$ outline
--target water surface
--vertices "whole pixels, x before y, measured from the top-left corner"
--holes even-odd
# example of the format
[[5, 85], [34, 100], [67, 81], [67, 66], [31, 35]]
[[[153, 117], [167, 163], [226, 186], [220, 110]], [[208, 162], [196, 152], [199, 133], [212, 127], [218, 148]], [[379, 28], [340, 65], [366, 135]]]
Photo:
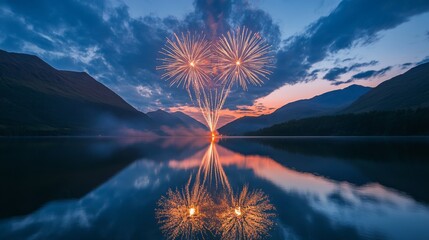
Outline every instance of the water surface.
[[[150, 139], [126, 138], [0, 138], [0, 186], [2, 194], [0, 202], [0, 239], [161, 239], [177, 236], [214, 238], [243, 236], [247, 233], [256, 234], [267, 239], [429, 239], [429, 195], [427, 188], [429, 177], [429, 138], [316, 138], [236, 138], [216, 140], [197, 138], [166, 138]], [[188, 191], [191, 204], [183, 204], [184, 216], [176, 218], [169, 213], [182, 214], [179, 204], [159, 204], [171, 198], [185, 196]], [[237, 230], [227, 232], [226, 220], [237, 224], [256, 215], [258, 219]], [[194, 228], [190, 232], [183, 228], [174, 232], [177, 219], [191, 224]], [[243, 201], [239, 200], [244, 188], [249, 190]], [[265, 198], [267, 200], [251, 202], [252, 197]], [[189, 209], [195, 207], [195, 213], [187, 216]], [[201, 231], [194, 230], [201, 226]], [[167, 195], [170, 188], [173, 192]]]

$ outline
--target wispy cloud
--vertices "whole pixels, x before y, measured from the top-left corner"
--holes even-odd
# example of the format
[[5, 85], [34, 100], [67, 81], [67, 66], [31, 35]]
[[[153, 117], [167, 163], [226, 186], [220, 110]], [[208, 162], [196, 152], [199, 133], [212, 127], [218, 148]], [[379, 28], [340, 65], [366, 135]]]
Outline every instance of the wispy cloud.
[[337, 80], [340, 76], [351, 71], [357, 70], [363, 67], [372, 66], [376, 65], [379, 62], [377, 61], [372, 61], [370, 62], [360, 63], [356, 63], [348, 67], [336, 67], [331, 69], [327, 72], [323, 78], [323, 79], [331, 81]]
[[386, 67], [379, 70], [369, 70], [361, 72], [358, 73], [352, 76], [353, 77], [348, 80], [344, 81], [336, 81], [332, 83], [335, 85], [339, 85], [347, 83], [350, 83], [356, 80], [364, 80], [376, 77], [382, 76], [387, 72], [391, 70], [393, 68], [390, 66], [388, 67]]

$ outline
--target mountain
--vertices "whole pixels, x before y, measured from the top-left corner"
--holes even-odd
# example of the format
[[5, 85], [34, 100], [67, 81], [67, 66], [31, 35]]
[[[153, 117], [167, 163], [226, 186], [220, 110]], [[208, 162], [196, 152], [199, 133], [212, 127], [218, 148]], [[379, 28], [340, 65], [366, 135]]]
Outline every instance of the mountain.
[[393, 111], [375, 111], [353, 114], [355, 113], [315, 117], [293, 120], [246, 134], [253, 136], [409, 136], [414, 135], [429, 136], [429, 108], [419, 108], [417, 109], [405, 109]]
[[429, 63], [425, 63], [413, 68], [406, 72], [382, 83], [367, 93], [362, 96], [356, 101], [341, 112], [344, 113], [355, 113], [379, 110], [387, 111], [392, 110], [414, 108], [412, 109], [419, 108], [429, 107]]
[[177, 128], [179, 127], [191, 129], [198, 129], [207, 130], [207, 127], [198, 121], [191, 117], [179, 111], [173, 113], [169, 113], [160, 109], [155, 111], [145, 113], [150, 117], [150, 118], [160, 125], [163, 126], [171, 128]]
[[343, 89], [331, 91], [314, 97], [310, 99], [300, 100], [286, 104], [272, 113], [271, 114], [254, 117], [243, 117], [233, 121], [220, 128], [219, 131], [222, 134], [233, 135], [237, 135], [253, 131], [291, 120], [324, 115], [332, 114], [348, 106], [361, 96], [369, 91], [371, 88], [358, 85], [352, 85]]
[[120, 129], [129, 128], [140, 130], [151, 128], [157, 125], [150, 118], [143, 113], [138, 111], [111, 90], [91, 77], [86, 73], [57, 70], [36, 56], [24, 54], [12, 53], [0, 50], [0, 135], [87, 135], [110, 134], [120, 134]]
[[201, 122], [186, 114], [182, 112], [178, 111], [171, 113], [174, 117], [175, 116], [180, 119], [184, 122], [190, 127], [195, 128], [199, 128], [203, 129], [208, 130], [207, 126], [202, 123]]

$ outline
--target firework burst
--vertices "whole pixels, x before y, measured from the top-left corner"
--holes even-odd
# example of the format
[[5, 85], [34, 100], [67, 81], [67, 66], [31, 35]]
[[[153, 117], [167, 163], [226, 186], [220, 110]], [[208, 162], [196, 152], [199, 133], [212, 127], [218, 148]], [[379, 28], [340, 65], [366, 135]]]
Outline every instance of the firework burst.
[[164, 56], [158, 60], [162, 63], [156, 68], [163, 71], [162, 78], [169, 80], [171, 85], [183, 86], [188, 92], [191, 99], [195, 99], [212, 134], [215, 132], [221, 111], [232, 86], [236, 84], [240, 85], [246, 91], [248, 84], [257, 85], [261, 85], [264, 79], [267, 79], [270, 74], [273, 67], [273, 56], [271, 53], [271, 48], [261, 37], [258, 33], [254, 33], [244, 27], [229, 32], [221, 37], [215, 43], [205, 40], [205, 35], [177, 34], [171, 39], [167, 39], [167, 43], [160, 53]]
[[206, 189], [202, 185], [196, 184], [190, 189], [191, 178], [183, 190], [180, 191], [176, 189], [175, 191], [169, 189], [166, 196], [162, 196], [158, 203], [158, 207], [155, 211], [156, 217], [161, 226], [160, 228], [164, 235], [169, 239], [204, 239], [211, 230], [212, 225], [211, 221], [211, 217], [208, 213], [214, 204]]
[[274, 59], [271, 50], [271, 46], [264, 41], [258, 33], [255, 33], [244, 27], [243, 28], [239, 28], [235, 31], [231, 31], [221, 37], [215, 45], [214, 52], [216, 60], [215, 61], [216, 68], [218, 72], [217, 76], [217, 80], [226, 85], [230, 86], [237, 83], [246, 91], [248, 83], [255, 85], [261, 85], [264, 79], [268, 79], [268, 77], [272, 72]]
[[192, 98], [191, 89], [198, 96], [200, 92], [209, 83], [212, 70], [210, 58], [211, 57], [210, 50], [210, 43], [206, 40], [204, 35], [191, 35], [188, 31], [187, 35], [183, 33], [179, 35], [175, 34], [172, 39], [167, 39], [167, 43], [160, 53], [164, 56], [158, 60], [162, 63], [156, 69], [164, 71], [161, 77], [170, 81], [170, 85], [182, 86], [186, 88], [191, 98]]
[[219, 231], [222, 239], [260, 239], [266, 236], [273, 225], [273, 219], [275, 216], [274, 210], [275, 210], [274, 206], [270, 203], [267, 195], [266, 195], [260, 190], [249, 191], [246, 185], [238, 196], [230, 195], [231, 196], [226, 195], [222, 204], [225, 210], [219, 214], [220, 226]]

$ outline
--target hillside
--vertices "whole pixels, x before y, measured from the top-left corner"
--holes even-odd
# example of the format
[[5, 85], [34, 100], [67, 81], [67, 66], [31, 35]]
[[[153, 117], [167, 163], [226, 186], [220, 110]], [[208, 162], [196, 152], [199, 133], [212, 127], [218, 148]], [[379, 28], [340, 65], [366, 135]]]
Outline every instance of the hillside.
[[349, 114], [326, 116], [317, 117], [294, 120], [246, 134], [253, 136], [388, 136], [429, 135], [429, 108], [423, 109], [416, 109], [389, 111], [378, 111], [355, 114]]
[[233, 121], [220, 128], [219, 131], [222, 134], [233, 135], [237, 135], [267, 127], [280, 123], [295, 119], [332, 114], [348, 106], [361, 96], [369, 91], [372, 88], [356, 85], [352, 85], [343, 89], [331, 91], [314, 97], [310, 99], [306, 99], [293, 102], [287, 104], [270, 114], [256, 117], [243, 117]]
[[171, 128], [176, 128], [180, 127], [192, 129], [200, 129], [207, 130], [207, 127], [193, 118], [181, 112], [179, 112], [169, 113], [160, 109], [158, 110], [146, 113], [146, 114], [159, 125], [164, 126]]
[[0, 50], [0, 135], [78, 135], [119, 134], [122, 128], [131, 128], [142, 130], [156, 125], [149, 117], [135, 109], [107, 87], [98, 82], [86, 73], [82, 72], [61, 71], [55, 69], [39, 58], [31, 55], [5, 52]]
[[425, 63], [413, 68], [406, 72], [382, 83], [367, 93], [341, 112], [344, 113], [355, 113], [381, 110], [385, 111], [390, 110], [413, 108], [422, 108], [429, 107], [429, 63]]
[[200, 128], [206, 130], [208, 130], [207, 126], [190, 116], [182, 112], [178, 111], [176, 112], [170, 113], [174, 116], [180, 119], [185, 123], [186, 123], [188, 127], [195, 128]]

